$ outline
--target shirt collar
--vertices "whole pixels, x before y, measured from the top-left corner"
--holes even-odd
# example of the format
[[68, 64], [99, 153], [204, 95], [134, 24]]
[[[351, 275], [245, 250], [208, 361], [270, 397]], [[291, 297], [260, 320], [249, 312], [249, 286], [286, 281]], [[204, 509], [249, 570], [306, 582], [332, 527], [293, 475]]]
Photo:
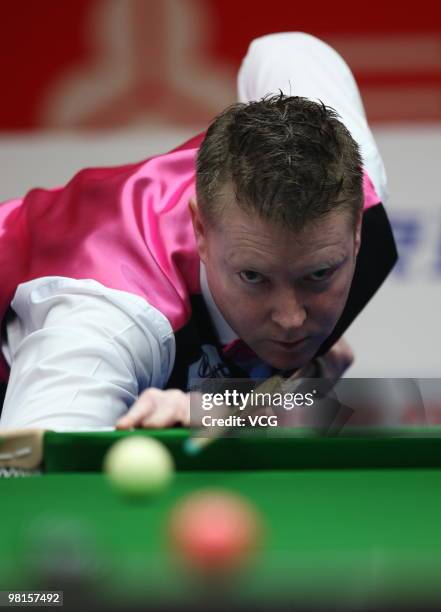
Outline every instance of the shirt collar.
[[221, 344], [226, 345], [235, 340], [239, 337], [230, 326], [222, 315], [213, 298], [209, 287], [206, 275], [206, 268], [202, 261], [200, 263], [200, 282], [202, 295]]

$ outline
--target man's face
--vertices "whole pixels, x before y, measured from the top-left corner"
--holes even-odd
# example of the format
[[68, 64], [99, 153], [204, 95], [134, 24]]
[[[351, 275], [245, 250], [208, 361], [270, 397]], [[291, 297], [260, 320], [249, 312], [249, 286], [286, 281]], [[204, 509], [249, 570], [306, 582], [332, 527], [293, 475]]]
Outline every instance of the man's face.
[[276, 226], [242, 210], [234, 203], [215, 228], [208, 228], [201, 217], [196, 202], [190, 202], [200, 258], [206, 266], [207, 281], [215, 303], [231, 327], [255, 352], [265, 362], [278, 369], [295, 369], [303, 366], [311, 359], [336, 325], [345, 305], [353, 277], [360, 240], [360, 221], [355, 228], [348, 213], [336, 211], [321, 220], [309, 224], [299, 233]]

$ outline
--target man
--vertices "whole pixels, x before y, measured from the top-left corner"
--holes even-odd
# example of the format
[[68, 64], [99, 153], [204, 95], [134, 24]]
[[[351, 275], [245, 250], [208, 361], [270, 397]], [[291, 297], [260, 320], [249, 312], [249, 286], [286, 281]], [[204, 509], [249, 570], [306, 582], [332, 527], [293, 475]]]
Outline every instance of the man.
[[5, 271], [0, 312], [6, 313], [3, 339], [4, 378], [10, 377], [1, 420], [1, 427], [69, 428], [113, 426], [162, 427], [189, 421], [188, 383], [193, 378], [215, 376], [268, 376], [278, 370], [289, 371], [310, 366], [321, 354], [324, 374], [338, 378], [353, 358], [340, 336], [387, 276], [397, 256], [382, 202], [386, 196], [384, 171], [351, 73], [340, 57], [324, 43], [302, 33], [269, 35], [253, 42], [239, 74], [240, 103], [223, 112], [206, 132], [171, 152], [138, 164], [110, 169], [91, 169], [80, 172], [64, 189], [31, 191], [26, 197], [3, 205], [0, 262]]

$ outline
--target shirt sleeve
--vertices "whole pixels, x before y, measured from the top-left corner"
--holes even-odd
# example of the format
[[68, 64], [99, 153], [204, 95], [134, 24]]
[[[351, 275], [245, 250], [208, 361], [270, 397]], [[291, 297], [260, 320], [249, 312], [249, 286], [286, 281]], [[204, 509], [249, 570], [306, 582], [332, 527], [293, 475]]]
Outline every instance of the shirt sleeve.
[[93, 280], [78, 280], [60, 277], [44, 277], [23, 284], [18, 287], [11, 305], [14, 316], [7, 326], [3, 346], [3, 352], [11, 368], [10, 377], [0, 422], [0, 429], [35, 427], [50, 429], [71, 429], [111, 427], [136, 399], [140, 392], [148, 387], [164, 387], [171, 373], [175, 356], [175, 343], [173, 331], [168, 321], [160, 312], [138, 296], [107, 288]]

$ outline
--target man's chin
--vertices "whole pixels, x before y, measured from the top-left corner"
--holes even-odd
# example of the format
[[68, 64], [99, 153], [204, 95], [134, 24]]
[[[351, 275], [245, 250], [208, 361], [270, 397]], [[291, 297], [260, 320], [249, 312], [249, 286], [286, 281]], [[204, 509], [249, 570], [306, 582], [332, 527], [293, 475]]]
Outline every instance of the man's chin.
[[278, 370], [294, 371], [304, 366], [307, 362], [302, 360], [302, 361], [297, 360], [278, 359], [274, 359], [270, 361], [272, 362], [268, 362], [270, 366]]
[[297, 356], [283, 356], [271, 354], [261, 354], [261, 359], [270, 366], [278, 370], [295, 370], [305, 365], [309, 361], [308, 359], [300, 358]]
[[310, 350], [306, 351], [302, 351], [302, 354], [291, 354], [282, 352], [268, 352], [260, 357], [272, 367], [279, 370], [296, 370], [306, 365], [311, 361], [315, 354], [314, 350]]

